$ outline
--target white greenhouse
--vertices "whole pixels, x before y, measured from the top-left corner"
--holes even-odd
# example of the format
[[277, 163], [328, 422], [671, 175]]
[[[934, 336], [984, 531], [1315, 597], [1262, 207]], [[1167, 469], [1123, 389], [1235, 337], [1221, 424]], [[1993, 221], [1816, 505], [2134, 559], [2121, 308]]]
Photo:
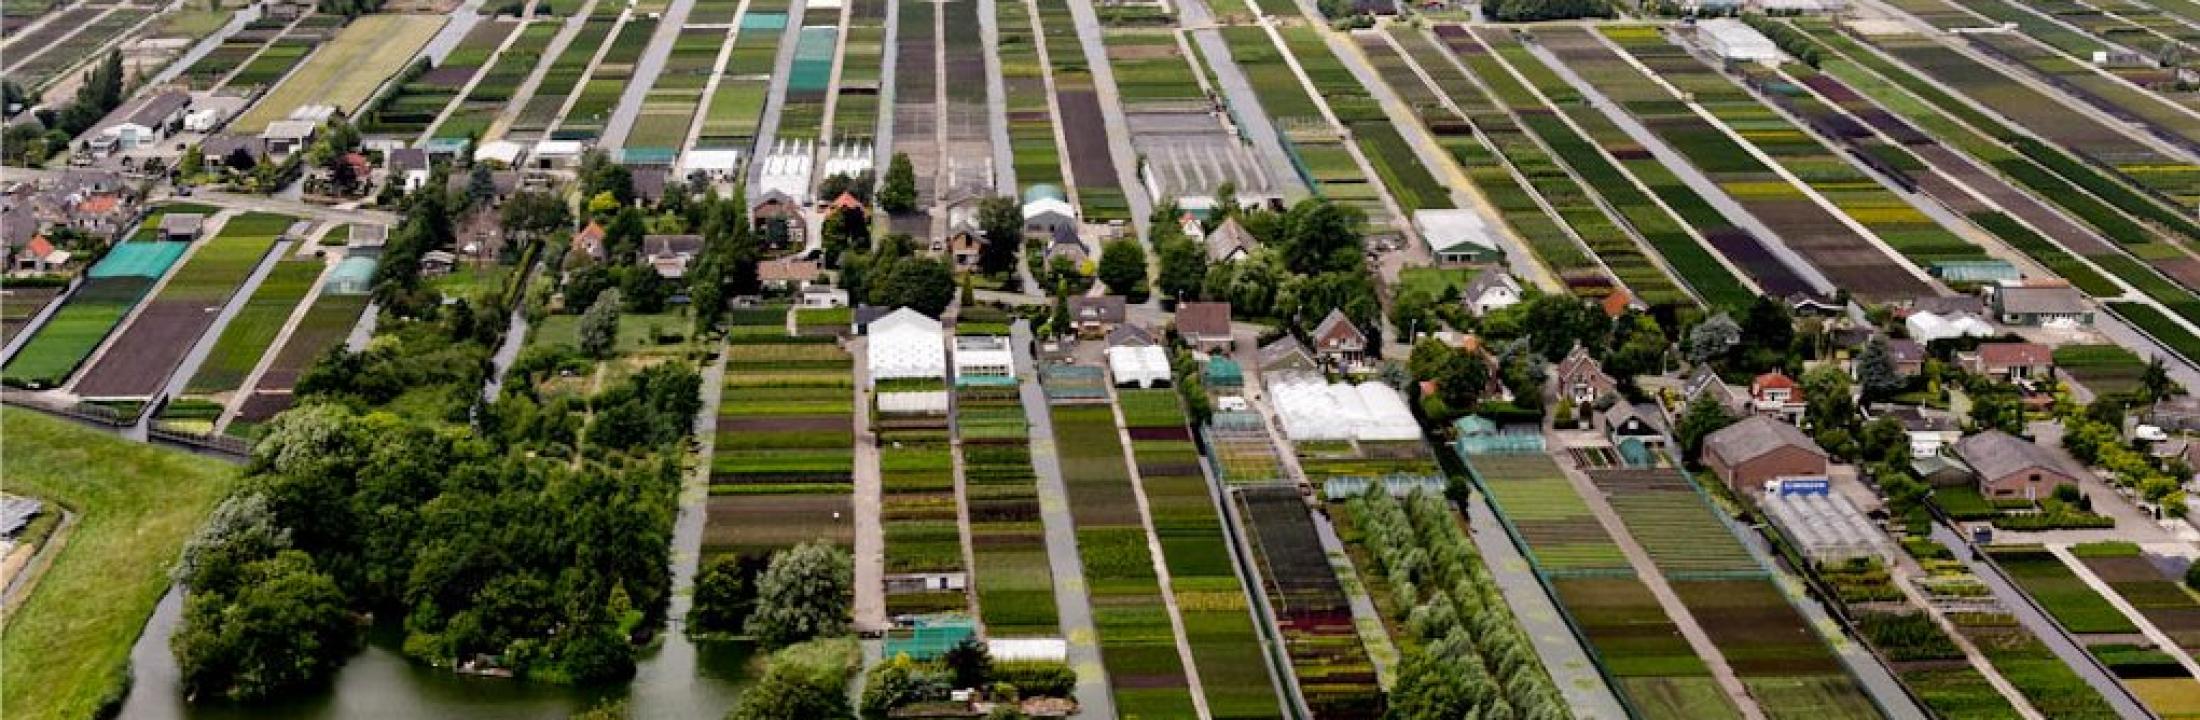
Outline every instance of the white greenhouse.
[[1106, 352], [1115, 383], [1119, 387], [1155, 388], [1168, 386], [1172, 376], [1166, 351], [1157, 346], [1147, 345], [1143, 346], [1125, 346], [1108, 348]]
[[1286, 433], [1292, 440], [1351, 440], [1374, 441], [1411, 440], [1421, 437], [1420, 427], [1402, 397], [1392, 387], [1374, 382], [1357, 384], [1329, 383], [1310, 375], [1293, 376], [1271, 386], [1271, 394]]
[[870, 323], [867, 344], [867, 365], [870, 380], [874, 385], [878, 380], [913, 378], [946, 379], [946, 342], [941, 323], [905, 306]]

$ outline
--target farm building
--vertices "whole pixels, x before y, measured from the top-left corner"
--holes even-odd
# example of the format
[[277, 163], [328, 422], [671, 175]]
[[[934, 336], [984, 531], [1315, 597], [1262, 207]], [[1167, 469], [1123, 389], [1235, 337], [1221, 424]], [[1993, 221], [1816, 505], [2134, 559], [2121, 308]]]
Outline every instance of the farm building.
[[[1835, 563], [1857, 558], [1875, 557], [1882, 559], [1892, 558], [1890, 543], [1867, 516], [1844, 496], [1826, 491], [1824, 485], [1808, 483], [1788, 483], [1779, 487], [1767, 488], [1759, 503], [1774, 524], [1795, 543], [1807, 558], [1820, 563]], [[1798, 485], [1813, 489], [1797, 490]]]
[[93, 153], [101, 155], [132, 150], [158, 142], [178, 128], [192, 100], [188, 93], [172, 90], [148, 95], [126, 104], [109, 115], [89, 141]]
[[1708, 50], [1729, 62], [1743, 62], [1778, 63], [1784, 56], [1773, 41], [1741, 21], [1728, 18], [1717, 18], [1699, 22], [1696, 27], [1696, 39]]
[[2093, 320], [2093, 313], [2086, 305], [2082, 294], [2074, 288], [2064, 285], [2047, 286], [2014, 286], [1997, 288], [1991, 295], [1994, 317], [2007, 325], [2035, 326], [2053, 323], [2063, 324], [2090, 325]]
[[1991, 324], [1976, 316], [1961, 314], [1956, 314], [1944, 316], [1933, 312], [1921, 311], [1911, 313], [1904, 321], [1910, 337], [1919, 342], [1928, 343], [1938, 340], [1966, 337], [1990, 337], [1996, 333]]
[[1079, 334], [1095, 337], [1104, 337], [1107, 332], [1124, 321], [1127, 316], [1127, 299], [1119, 295], [1080, 296], [1069, 299], [1069, 307]]
[[318, 124], [305, 120], [279, 120], [268, 123], [260, 137], [270, 155], [285, 156], [304, 150], [317, 134]]
[[768, 196], [776, 193], [790, 198], [797, 205], [808, 203], [813, 154], [810, 140], [777, 140], [771, 152], [763, 156], [758, 185], [755, 191], [760, 196]]
[[373, 278], [379, 262], [369, 256], [354, 255], [346, 257], [335, 266], [325, 284], [323, 292], [332, 295], [362, 295], [370, 293], [373, 287]]
[[1982, 493], [1992, 498], [2019, 498], [2034, 500], [2051, 496], [2056, 486], [2078, 484], [2081, 471], [2053, 451], [2032, 442], [1998, 430], [1991, 430], [1964, 438], [1956, 444], [1957, 455], [1976, 472]]
[[1450, 210], [1420, 210], [1413, 213], [1412, 223], [1441, 263], [1468, 263], [1495, 262], [1503, 257], [1495, 234], [1479, 213], [1471, 210], [1454, 209]]
[[1146, 346], [1112, 347], [1105, 350], [1115, 384], [1120, 387], [1154, 388], [1169, 386], [1172, 377], [1167, 353], [1162, 347], [1147, 345]]
[[1420, 437], [1419, 424], [1397, 390], [1378, 382], [1354, 384], [1328, 382], [1313, 375], [1295, 374], [1289, 377], [1271, 380], [1270, 392], [1286, 435], [1296, 441], [1321, 440], [1358, 440], [1362, 441], [1411, 440]]
[[867, 366], [871, 383], [887, 379], [920, 378], [946, 379], [946, 343], [941, 322], [905, 307], [897, 309], [867, 324], [868, 341]]
[[1013, 357], [1006, 336], [964, 336], [955, 337], [954, 359], [956, 383], [960, 385], [1009, 384], [1015, 383]]
[[1267, 375], [1318, 372], [1319, 367], [1313, 357], [1295, 337], [1285, 336], [1259, 348], [1257, 357], [1260, 371]]
[[1746, 494], [1761, 486], [1766, 481], [1784, 477], [1825, 475], [1828, 455], [1809, 437], [1794, 426], [1765, 416], [1752, 416], [1709, 435], [1703, 442], [1702, 462], [1718, 477], [1738, 493]]
[[1024, 192], [1022, 210], [1026, 233], [1056, 238], [1065, 230], [1074, 238], [1078, 223], [1074, 207], [1069, 203], [1060, 187], [1049, 184], [1036, 184]]

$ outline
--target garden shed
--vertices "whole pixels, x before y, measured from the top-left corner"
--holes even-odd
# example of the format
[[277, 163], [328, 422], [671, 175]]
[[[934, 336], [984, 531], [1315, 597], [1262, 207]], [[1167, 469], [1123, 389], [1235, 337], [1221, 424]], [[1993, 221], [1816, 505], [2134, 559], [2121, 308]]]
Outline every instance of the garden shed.
[[373, 257], [354, 256], [345, 258], [336, 265], [325, 285], [323, 292], [332, 295], [363, 295], [372, 291], [373, 279], [378, 263]]
[[946, 342], [941, 323], [905, 306], [871, 322], [868, 326], [867, 366], [871, 383], [886, 379], [921, 378], [946, 379]]

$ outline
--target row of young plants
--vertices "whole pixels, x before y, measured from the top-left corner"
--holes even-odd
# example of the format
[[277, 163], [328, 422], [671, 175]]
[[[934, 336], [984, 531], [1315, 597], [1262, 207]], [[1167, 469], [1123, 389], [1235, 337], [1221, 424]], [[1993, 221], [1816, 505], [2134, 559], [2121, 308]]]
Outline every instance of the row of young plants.
[[1023, 0], [1001, 0], [994, 3], [997, 40], [995, 60], [998, 65], [1005, 95], [1003, 99], [1014, 176], [1021, 187], [1063, 183], [1062, 158], [1055, 136], [1055, 124], [1046, 85], [1046, 68], [1039, 55], [1040, 38], [1033, 30], [1031, 9]]
[[1269, 673], [1261, 639], [1253, 626], [1248, 589], [1240, 582], [1198, 448], [1190, 432], [1177, 392], [1172, 389], [1121, 390], [1119, 397], [1138, 473], [1176, 602], [1211, 718], [1281, 718], [1276, 686]]
[[2190, 654], [2200, 649], [2200, 603], [2180, 580], [2166, 575], [2157, 563], [2168, 560], [2128, 542], [2095, 542], [2071, 546], [2070, 553], [2095, 576], [2174, 642], [2184, 652]]
[[599, 2], [596, 6], [598, 12], [585, 19], [566, 45], [546, 69], [533, 94], [519, 110], [512, 128], [517, 131], [540, 132], [555, 124], [567, 100], [578, 88], [592, 62], [621, 20], [617, 12], [605, 17], [600, 11], [615, 3]]
[[1047, 552], [1031, 455], [1028, 418], [1016, 385], [961, 385], [956, 388], [957, 424], [965, 478], [964, 502], [968, 510], [973, 559], [972, 573], [979, 613], [989, 637], [1055, 636], [1060, 634], [1052, 570]]
[[493, 58], [474, 85], [442, 121], [431, 130], [434, 138], [450, 140], [479, 136], [486, 133], [514, 96], [518, 88], [535, 69], [561, 27], [559, 23], [544, 21], [530, 21], [519, 27], [518, 37]]
[[732, 310], [728, 322], [732, 329], [778, 325], [780, 334], [730, 332], [711, 463], [711, 484], [704, 544], [706, 553], [760, 559], [803, 542], [824, 540], [845, 546], [851, 543], [854, 419], [853, 359], [829, 337], [784, 337], [786, 307]]
[[[1421, 163], [1377, 101], [1342, 62], [1314, 25], [1299, 24], [1276, 28], [1284, 47], [1297, 61], [1313, 91], [1358, 146], [1380, 182], [1405, 213], [1426, 209], [1448, 209], [1454, 206], [1446, 190]], [[1372, 222], [1381, 215], [1369, 215]]]
[[552, 135], [566, 139], [594, 139], [604, 130], [624, 94], [626, 87], [633, 82], [636, 66], [654, 36], [658, 23], [656, 19], [630, 16], [620, 26], [587, 78], [579, 85], [570, 105], [555, 127]]
[[1159, 583], [1145, 525], [1121, 443], [1112, 401], [1053, 403], [1050, 408], [1055, 436], [1069, 440], [1057, 446], [1098, 639], [1117, 709], [1122, 716], [1187, 717], [1195, 715], [1179, 645]]
[[[965, 573], [960, 521], [960, 498], [956, 486], [954, 451], [951, 438], [951, 404], [945, 402], [946, 385], [938, 378], [876, 380], [872, 400], [872, 427], [876, 434], [882, 489], [880, 517], [885, 533], [885, 570], [889, 578], [901, 574]], [[890, 581], [886, 607], [890, 616], [968, 610], [968, 595], [962, 590], [898, 589]], [[895, 397], [939, 397], [944, 403], [914, 411], [888, 411]]]
[[1708, 663], [1697, 654], [1580, 495], [1549, 456], [1539, 453], [1518, 455], [1460, 453], [1476, 483], [1505, 523], [1507, 529], [1615, 690], [1634, 711], [1648, 718], [1738, 718], [1742, 715], [1712, 676]]
[[220, 428], [225, 435], [247, 438], [258, 437], [262, 423], [293, 404], [295, 388], [304, 372], [331, 348], [347, 340], [366, 313], [371, 297], [363, 287], [324, 287], [307, 308], [251, 389], [252, 394], [236, 405], [237, 415]]
[[122, 5], [86, 25], [59, 23], [48, 25], [63, 29], [82, 27], [79, 31], [53, 44], [25, 42], [13, 44], [10, 51], [31, 47], [36, 54], [9, 67], [9, 76], [25, 88], [42, 88], [114, 41], [125, 32], [135, 27], [154, 12], [153, 8]]
[[703, 104], [703, 126], [694, 146], [701, 148], [748, 150], [754, 145], [776, 66], [776, 59], [785, 35], [788, 4], [783, 0], [751, 1], [737, 19], [732, 48], [715, 87]]
[[731, 33], [722, 26], [681, 27], [675, 35], [671, 50], [652, 86], [645, 93], [642, 106], [622, 147], [676, 151], [685, 144], [695, 115], [710, 77], [716, 70], [721, 45], [731, 39]]
[[[1949, 548], [1922, 536], [1931, 523], [1923, 521], [1905, 535], [1901, 548], [1917, 561], [1924, 575], [1915, 582], [1931, 601], [1942, 605], [1956, 632], [1975, 645], [1988, 662], [2032, 707], [2048, 717], [2108, 718], [2117, 716], [2101, 695], [2024, 626], [1991, 601], [1991, 591]], [[1859, 620], [1860, 629], [1895, 660], [1911, 657], [1921, 660], [1948, 652], [1935, 637], [1878, 625], [1916, 622], [1896, 620], [1886, 624], [1867, 616]]]
[[10, 386], [41, 389], [61, 386], [167, 273], [188, 247], [186, 243], [170, 243], [157, 239], [161, 220], [169, 212], [197, 212], [211, 208], [170, 205], [154, 208], [130, 240], [112, 247], [103, 258], [85, 271], [86, 281], [22, 344], [6, 364], [0, 379]]
[[[1357, 208], [1373, 224], [1388, 216], [1381, 198], [1381, 188], [1368, 178], [1294, 73], [1272, 72], [1245, 72], [1256, 98], [1277, 127], [1285, 150], [1291, 155], [1304, 182], [1321, 197]], [[1265, 27], [1242, 25], [1219, 29], [1234, 61], [1242, 68], [1283, 68], [1288, 61]]]
[[[1639, 191], [1621, 175], [1608, 187], [1589, 186], [1590, 175], [1582, 171], [1583, 152], [1603, 162], [1585, 143], [1569, 147], [1550, 142], [1555, 137], [1579, 140], [1562, 124], [1538, 124], [1537, 120], [1555, 120], [1535, 93], [1508, 73], [1505, 65], [1485, 44], [1463, 28], [1446, 26], [1436, 29], [1444, 47], [1481, 80], [1481, 86], [1471, 81], [1424, 35], [1393, 27], [1392, 33], [1484, 135], [1534, 186], [1608, 268], [1635, 296], [1651, 304], [1693, 305], [1696, 301], [1642, 251], [1636, 233], [1646, 242], [1652, 229], [1679, 232], [1681, 228], [1648, 202], [1630, 206], [1618, 202]], [[1724, 271], [1705, 255], [1706, 266], [1697, 272], [1719, 274]], [[1595, 200], [1600, 196], [1617, 214], [1601, 213]], [[1554, 158], [1552, 151], [1576, 150], [1574, 154]], [[1692, 246], [1694, 242], [1682, 232], [1677, 240]]]
[[886, 0], [858, 0], [852, 3], [841, 43], [840, 73], [833, 91], [835, 97], [828, 132], [835, 142], [871, 142], [875, 138], [878, 121], [879, 93], [885, 46]]
[[177, 81], [188, 85], [195, 90], [210, 90], [220, 86], [227, 77], [275, 40], [290, 26], [290, 22], [262, 17], [249, 22], [208, 52], [177, 76]]
[[517, 22], [491, 19], [476, 25], [440, 63], [431, 65], [426, 57], [416, 62], [417, 72], [409, 72], [372, 103], [359, 124], [361, 131], [411, 135], [426, 131], [460, 95], [474, 76], [494, 60], [494, 55], [510, 35], [521, 27]]
[[1323, 546], [1306, 503], [1296, 488], [1286, 485], [1257, 485], [1231, 488], [1233, 507], [1262, 585], [1269, 620], [1278, 629], [1300, 699], [1317, 718], [1373, 718], [1381, 715], [1384, 700], [1377, 670], [1357, 628], [1349, 599]]
[[[1592, 32], [1574, 29], [1538, 35], [1585, 78], [1643, 122], [1775, 233], [1782, 243], [1811, 263], [1834, 285], [1871, 302], [1911, 298], [1928, 291], [1928, 285], [1900, 260], [1878, 249], [1865, 233], [1846, 223], [1818, 199], [1749, 151], [1756, 124], [1727, 128], [1718, 117], [1725, 111], [1725, 122], [1758, 123], [1787, 132], [1796, 149], [1822, 148], [1774, 115], [1733, 82], [1711, 70], [1653, 26], [1611, 26]], [[1822, 172], [1855, 172], [1839, 159], [1815, 167], [1799, 164], [1784, 168], [1804, 183]], [[1777, 163], [1782, 146], [1756, 147]], [[1881, 238], [1898, 248], [1896, 239]]]
[[1102, 104], [1075, 19], [1066, 0], [1035, 0], [1036, 18], [1053, 84], [1055, 106], [1069, 171], [1083, 219], [1089, 223], [1129, 219], [1129, 203], [1116, 168]]
[[[2100, 69], [2090, 62], [2093, 52], [2103, 48], [2083, 34], [2001, 0], [1977, 0], [1962, 4], [1992, 21], [2016, 23], [2021, 32], [1965, 38], [1976, 48], [2017, 65], [2073, 97], [2104, 112], [2141, 123], [2152, 134], [2188, 148], [2200, 147], [2200, 119], [2189, 110], [2136, 85], [2147, 80], [2150, 74], [2127, 77]], [[2144, 45], [2149, 51], [2168, 45], [2157, 38]]]

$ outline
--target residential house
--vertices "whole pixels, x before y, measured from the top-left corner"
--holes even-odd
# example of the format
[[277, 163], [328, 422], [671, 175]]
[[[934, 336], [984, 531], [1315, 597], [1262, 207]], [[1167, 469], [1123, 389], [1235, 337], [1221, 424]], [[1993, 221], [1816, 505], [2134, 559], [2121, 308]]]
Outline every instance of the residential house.
[[948, 255], [957, 270], [968, 270], [978, 266], [987, 241], [983, 232], [976, 223], [973, 210], [967, 206], [951, 209], [948, 236], [935, 249]]
[[1889, 339], [1885, 341], [1888, 354], [1896, 373], [1905, 379], [1912, 378], [1922, 374], [1927, 352], [1923, 344], [1913, 339]]
[[1663, 417], [1654, 405], [1638, 405], [1626, 402], [1617, 402], [1601, 414], [1606, 434], [1615, 447], [1633, 442], [1647, 448], [1661, 448], [1665, 445], [1666, 429]]
[[1024, 192], [1022, 209], [1025, 233], [1059, 239], [1066, 230], [1071, 237], [1075, 236], [1079, 224], [1073, 206], [1067, 201], [1066, 196], [1058, 186], [1042, 183], [1031, 186]]
[[1334, 309], [1309, 335], [1314, 351], [1319, 359], [1342, 370], [1350, 371], [1358, 368], [1368, 348], [1369, 338], [1338, 309]]
[[[489, 173], [491, 193], [489, 200], [495, 204], [500, 204], [519, 190], [522, 178], [519, 172], [510, 170], [494, 170]], [[447, 176], [446, 191], [455, 194], [471, 193], [471, 172], [453, 172]]]
[[2035, 501], [2052, 495], [2055, 487], [2062, 485], [2077, 485], [2083, 471], [2050, 449], [1999, 430], [1990, 430], [1964, 438], [1956, 443], [1956, 454], [1976, 472], [1981, 492], [1990, 498], [2020, 498]]
[[260, 136], [247, 136], [228, 134], [214, 134], [201, 141], [200, 148], [204, 169], [210, 172], [224, 168], [239, 169], [240, 164], [247, 168], [254, 167], [268, 160], [267, 144]]
[[599, 223], [592, 220], [584, 229], [571, 238], [566, 264], [570, 266], [584, 258], [588, 261], [603, 262], [608, 259], [608, 251], [606, 243], [607, 230]]
[[1481, 269], [1462, 290], [1461, 298], [1471, 313], [1477, 316], [1482, 316], [1492, 311], [1518, 304], [1521, 300], [1522, 288], [1509, 272], [1500, 267], [1493, 266]]
[[387, 182], [395, 183], [408, 194], [425, 186], [431, 176], [432, 170], [429, 163], [427, 151], [419, 148], [401, 148], [388, 151], [385, 155], [385, 163], [388, 177]]
[[58, 250], [44, 234], [34, 236], [14, 254], [14, 270], [41, 273], [58, 270], [71, 259], [72, 254], [64, 250]]
[[1064, 257], [1073, 263], [1081, 264], [1091, 256], [1089, 250], [1074, 228], [1066, 227], [1058, 227], [1053, 230], [1045, 252], [1046, 259], [1051, 262]]
[[1260, 242], [1238, 222], [1234, 215], [1229, 217], [1211, 233], [1207, 233], [1202, 240], [1210, 263], [1231, 263], [1247, 257]]
[[304, 120], [279, 120], [268, 123], [260, 136], [269, 155], [283, 157], [305, 150], [317, 135], [319, 127], [316, 123]]
[[638, 201], [653, 206], [658, 204], [663, 200], [669, 178], [669, 169], [661, 166], [637, 166], [630, 169], [630, 175], [635, 196]]
[[1562, 400], [1567, 401], [1578, 407], [1593, 403], [1599, 398], [1616, 390], [1618, 382], [1601, 369], [1601, 365], [1585, 347], [1576, 345], [1566, 357], [1552, 367], [1546, 380], [1545, 393], [1546, 400], [1554, 404]]
[[1983, 299], [1974, 295], [1951, 295], [1947, 296], [1929, 295], [1913, 299], [1904, 314], [1919, 312], [1927, 312], [1944, 317], [1961, 316], [1986, 317], [1986, 306]]
[[1807, 407], [1799, 383], [1779, 370], [1774, 370], [1754, 377], [1749, 388], [1750, 407], [1753, 412], [1778, 418], [1792, 424], [1800, 421]]
[[2010, 382], [2046, 381], [2053, 378], [2053, 350], [2044, 344], [2021, 342], [1982, 343], [1974, 349], [1957, 355], [1958, 365], [1968, 372]]
[[1218, 352], [1226, 353], [1235, 345], [1232, 330], [1232, 305], [1227, 302], [1184, 302], [1178, 306], [1176, 316], [1176, 329], [1179, 336], [1196, 351], [1209, 353]]
[[1632, 294], [1621, 288], [1615, 288], [1598, 303], [1608, 318], [1618, 318], [1631, 310], [1640, 311], [1647, 310], [1647, 306], [1635, 298]]
[[74, 206], [68, 214], [67, 226], [89, 235], [111, 238], [118, 236], [131, 229], [127, 225], [136, 217], [137, 203], [121, 192], [100, 192], [84, 198]]
[[1158, 341], [1152, 331], [1134, 322], [1126, 322], [1119, 325], [1108, 333], [1106, 337], [1106, 343], [1109, 348], [1122, 347], [1141, 347], [1158, 345]]
[[750, 213], [752, 225], [768, 247], [781, 248], [791, 246], [801, 241], [804, 223], [801, 213], [801, 205], [793, 197], [777, 192], [767, 192], [752, 206]]
[[161, 226], [161, 239], [169, 241], [188, 242], [197, 240], [204, 230], [205, 216], [197, 213], [170, 213], [162, 216]]
[[2065, 284], [2008, 286], [1996, 288], [1991, 296], [1994, 317], [2004, 324], [2019, 326], [2037, 326], [2049, 323], [2065, 323], [2083, 326], [2093, 323], [2093, 313], [2078, 290]]
[[1828, 468], [1828, 454], [1796, 426], [1763, 416], [1752, 416], [1711, 434], [1703, 442], [1702, 463], [1717, 477], [1738, 494], [1750, 496], [1767, 481], [1785, 477], [1825, 475]]
[[703, 251], [704, 243], [701, 235], [681, 234], [650, 234], [643, 237], [643, 263], [653, 268], [660, 277], [668, 279], [682, 279], [690, 265]]
[[1286, 335], [1258, 349], [1257, 355], [1260, 371], [1265, 375], [1274, 375], [1290, 373], [1319, 373], [1320, 366], [1315, 359], [1295, 337]]
[[1747, 410], [1748, 400], [1746, 395], [1734, 387], [1726, 383], [1709, 364], [1698, 365], [1683, 381], [1682, 393], [1685, 403], [1692, 403], [1699, 397], [1708, 395], [1731, 416], [1739, 416]]
[[[819, 278], [821, 274], [821, 268], [818, 262], [787, 257], [758, 263], [758, 279], [763, 287], [785, 291], [803, 287]], [[845, 305], [845, 296], [840, 303]]]
[[1910, 453], [1913, 458], [1922, 458], [1941, 454], [1943, 450], [1957, 442], [1962, 436], [1961, 425], [1952, 413], [1915, 406], [1882, 403], [1871, 406], [1869, 414], [1874, 419], [1891, 418], [1901, 423], [1908, 438]]
[[1121, 295], [1104, 295], [1100, 296], [1080, 296], [1071, 298], [1068, 304], [1076, 328], [1080, 336], [1097, 338], [1103, 337], [1114, 327], [1124, 322], [1127, 316], [1127, 300]]

